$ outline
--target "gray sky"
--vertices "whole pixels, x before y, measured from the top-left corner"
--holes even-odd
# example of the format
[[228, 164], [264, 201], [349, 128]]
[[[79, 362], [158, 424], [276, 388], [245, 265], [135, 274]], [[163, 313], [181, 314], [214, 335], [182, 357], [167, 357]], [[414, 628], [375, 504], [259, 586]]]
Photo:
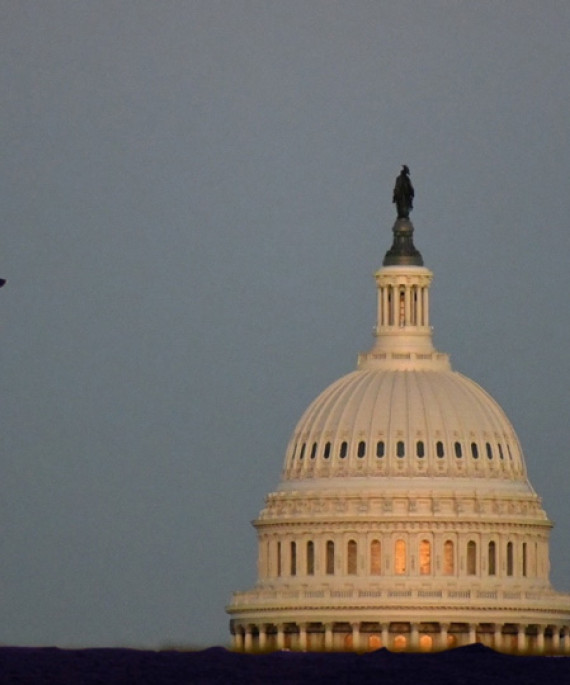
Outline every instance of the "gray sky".
[[306, 405], [329, 383], [354, 368], [358, 351], [371, 347], [375, 312], [374, 273], [389, 245], [394, 217], [390, 191], [401, 164], [408, 163], [416, 190], [416, 243], [434, 274], [431, 311], [437, 348], [450, 353], [454, 367], [478, 381], [504, 406], [522, 441], [531, 478], [556, 526], [551, 543], [554, 585], [570, 591], [570, 527], [568, 434], [570, 191], [570, 4], [565, 0], [492, 2], [375, 0], [160, 0], [0, 0], [2, 118], [2, 224], [0, 230], [0, 274], [9, 280], [0, 297], [2, 352], [0, 360], [0, 644], [79, 646], [145, 646], [225, 644], [228, 637], [224, 607], [232, 590], [249, 588], [255, 581], [256, 541], [250, 523], [277, 482], [288, 437]]

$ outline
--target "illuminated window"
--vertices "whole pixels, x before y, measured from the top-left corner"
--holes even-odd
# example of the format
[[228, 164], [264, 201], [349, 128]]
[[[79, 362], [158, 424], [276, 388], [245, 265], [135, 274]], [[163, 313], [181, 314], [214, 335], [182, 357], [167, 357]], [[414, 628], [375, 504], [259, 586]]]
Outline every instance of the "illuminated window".
[[365, 441], [359, 441], [357, 451], [357, 455], [360, 459], [364, 457], [366, 453], [366, 445]]
[[431, 651], [433, 643], [433, 638], [429, 635], [425, 635], [425, 634], [420, 637], [419, 643], [421, 652], [422, 651], [427, 652]]
[[438, 458], [443, 458], [444, 456], [444, 446], [442, 441], [438, 441], [436, 444], [436, 453]]
[[426, 540], [422, 540], [420, 543], [420, 548], [419, 552], [420, 560], [420, 575], [431, 575], [431, 546], [430, 542]]
[[476, 543], [473, 541], [469, 541], [467, 545], [467, 575], [475, 575], [477, 570], [476, 555]]
[[395, 636], [394, 641], [394, 649], [397, 651], [401, 651], [405, 649], [406, 649], [407, 643], [407, 639], [405, 635], [400, 634]]
[[377, 458], [381, 458], [384, 457], [385, 451], [385, 446], [384, 441], [378, 441], [376, 447], [376, 454]]
[[397, 444], [397, 457], [402, 458], [405, 456], [405, 445], [403, 441], [398, 441]]
[[291, 542], [290, 547], [290, 576], [296, 576], [297, 567], [296, 542]]
[[396, 541], [395, 546], [395, 553], [394, 566], [395, 574], [402, 575], [406, 573], [406, 545], [405, 541], [400, 539]]
[[331, 444], [332, 443], [328, 442], [325, 444], [324, 453], [324, 459], [329, 459], [330, 457], [331, 448]]
[[346, 458], [348, 450], [348, 444], [345, 440], [341, 443], [340, 450], [340, 458], [342, 459]]
[[490, 541], [488, 547], [488, 575], [496, 575], [496, 544], [494, 541]]
[[317, 451], [317, 444], [315, 441], [312, 446], [310, 458], [313, 459], [317, 458], [316, 457]]
[[335, 571], [334, 546], [334, 542], [330, 540], [326, 542], [326, 574], [333, 575]]
[[444, 544], [443, 565], [443, 571], [444, 575], [453, 575], [455, 571], [454, 566], [454, 544], [451, 540], [447, 540]]
[[277, 576], [281, 576], [281, 542], [277, 542]]
[[454, 445], [455, 454], [456, 458], [462, 458], [462, 450], [461, 443], [459, 442], [455, 442]]
[[493, 454], [491, 445], [487, 441], [486, 446], [486, 453], [489, 460], [492, 460], [493, 458]]
[[473, 459], [478, 459], [479, 455], [478, 451], [478, 447], [476, 443], [472, 442], [471, 445], [471, 451]]
[[370, 571], [371, 575], [381, 575], [381, 544], [379, 540], [374, 540], [371, 542], [370, 553]]
[[368, 645], [369, 649], [373, 650], [378, 649], [383, 646], [382, 645], [382, 644], [380, 636], [375, 634], [373, 634], [368, 637]]
[[527, 577], [527, 543], [523, 541], [522, 546], [522, 573], [523, 577]]
[[357, 575], [357, 544], [355, 540], [350, 540], [347, 545], [347, 573], [350, 575]]
[[507, 546], [507, 576], [512, 576], [514, 568], [513, 549], [513, 543], [508, 541]]
[[306, 553], [307, 575], [314, 575], [315, 568], [314, 563], [314, 545], [313, 541], [308, 541], [307, 544]]
[[419, 440], [416, 444], [416, 454], [418, 458], [423, 458], [425, 455], [424, 442]]

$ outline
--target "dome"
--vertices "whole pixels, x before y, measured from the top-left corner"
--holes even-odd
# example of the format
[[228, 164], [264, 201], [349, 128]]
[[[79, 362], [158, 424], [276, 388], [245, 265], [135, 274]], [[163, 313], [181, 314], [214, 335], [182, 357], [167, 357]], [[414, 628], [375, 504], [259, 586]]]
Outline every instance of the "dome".
[[378, 477], [388, 476], [473, 477], [526, 481], [525, 465], [516, 434], [502, 409], [477, 383], [450, 369], [428, 369], [425, 358], [418, 367], [401, 370], [394, 368], [383, 369], [378, 361], [373, 365], [362, 362], [363, 367], [339, 379], [322, 392], [308, 407], [295, 428], [286, 453], [283, 478], [293, 481], [323, 477], [341, 479], [343, 488], [347, 485], [345, 479], [354, 476]]
[[413, 226], [409, 218], [414, 192], [404, 166], [393, 196], [398, 205], [393, 244], [375, 275], [377, 290], [377, 323], [371, 350], [358, 356], [357, 368], [323, 390], [301, 415], [287, 446], [280, 482], [253, 523], [258, 537], [258, 583], [249, 591], [234, 593], [228, 609], [234, 648], [247, 651], [288, 648], [301, 650], [434, 649], [480, 642], [503, 652], [570, 653], [570, 596], [555, 591], [550, 585], [549, 536], [552, 525], [527, 477], [525, 462], [515, 431], [498, 403], [474, 381], [453, 370], [447, 355], [434, 349], [429, 314], [429, 289], [433, 277], [413, 243]]

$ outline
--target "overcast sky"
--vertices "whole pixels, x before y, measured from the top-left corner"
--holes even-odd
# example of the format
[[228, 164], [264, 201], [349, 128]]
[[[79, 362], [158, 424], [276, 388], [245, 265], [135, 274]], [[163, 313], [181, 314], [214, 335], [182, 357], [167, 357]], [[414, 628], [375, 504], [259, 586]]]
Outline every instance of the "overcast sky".
[[255, 580], [256, 539], [250, 523], [278, 482], [287, 440], [307, 404], [332, 381], [355, 368], [357, 352], [370, 348], [375, 317], [375, 272], [391, 242], [393, 182], [403, 162], [409, 165], [417, 196], [413, 215], [416, 243], [435, 276], [430, 303], [437, 348], [450, 354], [455, 368], [478, 381], [503, 405], [522, 442], [531, 479], [555, 525], [551, 548], [554, 585], [570, 592], [570, 475], [568, 388], [570, 373], [570, 138], [570, 2], [563, 0], [493, 2], [388, 0], [0, 0], [2, 123], [2, 220], [0, 230], [0, 273], [9, 283], [0, 293], [0, 427], [0, 644], [163, 647], [229, 643], [225, 606], [232, 590], [250, 588]]

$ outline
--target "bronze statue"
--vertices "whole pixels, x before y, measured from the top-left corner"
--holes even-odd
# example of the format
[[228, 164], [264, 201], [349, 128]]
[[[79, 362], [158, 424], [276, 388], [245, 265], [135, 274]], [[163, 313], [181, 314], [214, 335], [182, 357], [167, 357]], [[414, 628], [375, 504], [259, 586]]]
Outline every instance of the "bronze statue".
[[409, 178], [409, 169], [406, 165], [402, 165], [402, 170], [396, 180], [393, 195], [393, 201], [396, 205], [398, 218], [409, 218], [409, 213], [413, 208], [414, 189]]

